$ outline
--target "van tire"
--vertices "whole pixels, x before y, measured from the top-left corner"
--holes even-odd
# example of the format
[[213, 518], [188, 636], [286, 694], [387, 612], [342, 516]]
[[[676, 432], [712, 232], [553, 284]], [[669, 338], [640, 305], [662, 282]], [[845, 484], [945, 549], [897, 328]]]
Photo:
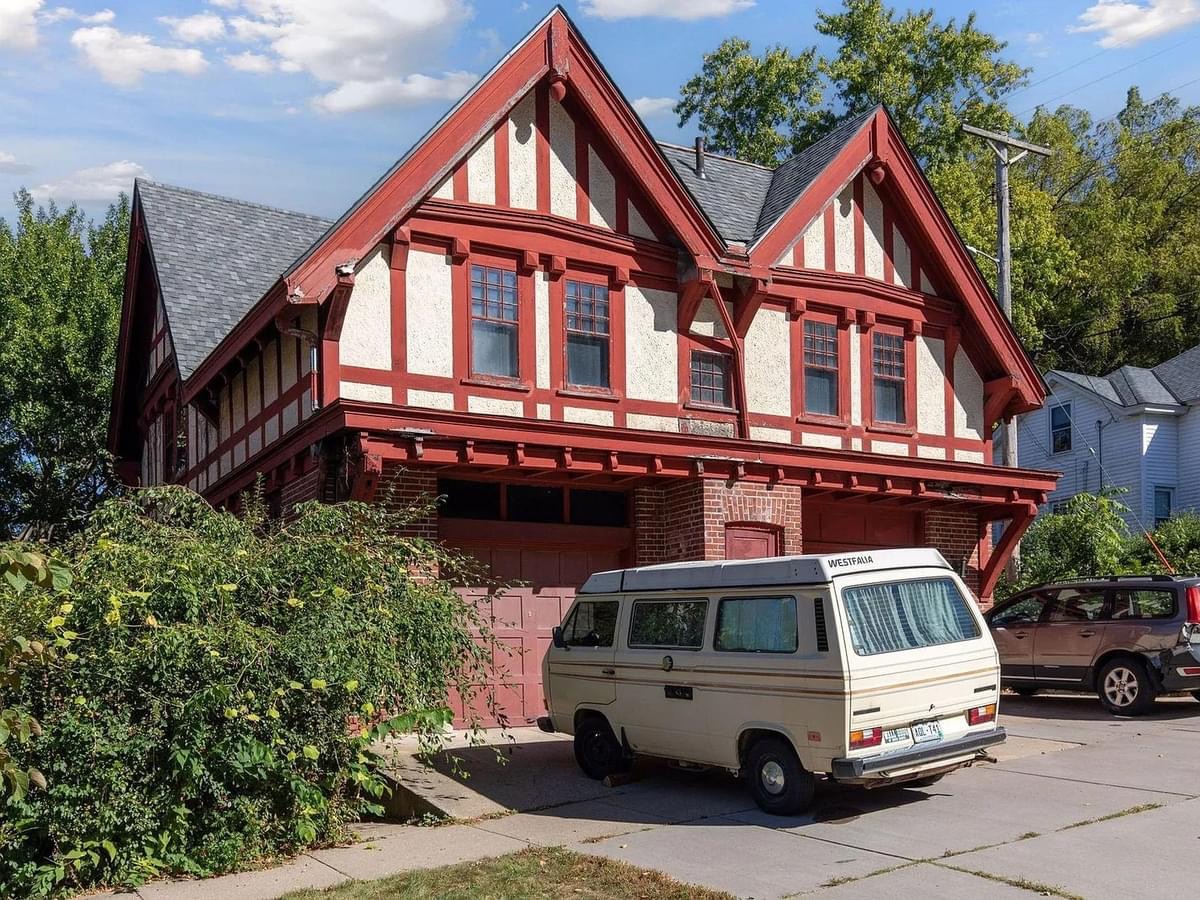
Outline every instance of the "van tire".
[[762, 737], [751, 746], [746, 759], [746, 772], [751, 794], [759, 808], [771, 815], [796, 815], [809, 807], [815, 794], [816, 781], [812, 774], [804, 769], [791, 745], [781, 737]]
[[1099, 699], [1106, 710], [1115, 715], [1136, 716], [1148, 713], [1155, 703], [1157, 692], [1144, 665], [1133, 657], [1121, 656], [1109, 660], [1100, 670], [1096, 679], [1096, 688]]
[[611, 775], [628, 770], [629, 762], [606, 720], [600, 715], [591, 715], [584, 719], [577, 727], [574, 739], [574, 752], [578, 765], [588, 777], [597, 780], [602, 780]]

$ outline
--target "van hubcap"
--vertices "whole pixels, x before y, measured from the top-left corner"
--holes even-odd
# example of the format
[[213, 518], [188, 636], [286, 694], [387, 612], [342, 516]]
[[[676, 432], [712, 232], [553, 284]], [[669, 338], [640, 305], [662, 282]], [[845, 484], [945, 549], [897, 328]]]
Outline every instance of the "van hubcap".
[[763, 787], [770, 795], [777, 795], [783, 792], [785, 788], [785, 775], [782, 766], [773, 759], [763, 764], [760, 771], [760, 779]]
[[1131, 705], [1136, 699], [1138, 692], [1138, 683], [1136, 675], [1131, 669], [1122, 666], [1113, 669], [1105, 676], [1104, 687], [1105, 696], [1114, 706], [1123, 707]]

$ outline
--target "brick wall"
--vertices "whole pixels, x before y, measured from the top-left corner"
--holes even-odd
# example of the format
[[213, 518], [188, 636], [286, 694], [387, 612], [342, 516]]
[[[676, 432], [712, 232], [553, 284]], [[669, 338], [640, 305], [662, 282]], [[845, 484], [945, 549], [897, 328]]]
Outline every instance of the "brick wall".
[[[924, 539], [926, 544], [941, 551], [946, 558], [963, 576], [964, 581], [974, 590], [979, 590], [982, 563], [980, 552], [981, 539], [986, 532], [977, 515], [961, 511], [932, 509], [925, 514]], [[990, 604], [990, 598], [985, 598], [985, 606]]]
[[782, 530], [782, 554], [794, 554], [802, 551], [801, 492], [800, 487], [742, 482], [730, 483], [713, 479], [690, 479], [637, 489], [634, 494], [635, 565], [644, 565], [662, 562], [725, 558], [725, 528], [728, 523], [773, 524]]
[[437, 513], [432, 508], [424, 509], [437, 495], [437, 476], [435, 470], [407, 468], [398, 463], [385, 463], [375, 495], [375, 502], [382, 503], [391, 511], [413, 510], [414, 514], [408, 525], [401, 533], [407, 537], [417, 537], [436, 540], [438, 536]]
[[294, 515], [295, 507], [300, 503], [318, 498], [322, 477], [320, 466], [315, 466], [306, 473], [286, 484], [281, 488], [280, 501], [280, 514], [286, 519]]

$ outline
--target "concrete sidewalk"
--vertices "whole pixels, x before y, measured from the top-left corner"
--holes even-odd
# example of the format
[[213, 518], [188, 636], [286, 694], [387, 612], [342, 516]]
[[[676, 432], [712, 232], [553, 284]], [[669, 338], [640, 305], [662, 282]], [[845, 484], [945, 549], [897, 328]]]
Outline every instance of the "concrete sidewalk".
[[910, 892], [929, 898], [1047, 896], [1128, 897], [1169, 889], [1178, 880], [1179, 862], [1192, 859], [1200, 832], [1200, 705], [1191, 700], [1161, 702], [1154, 716], [1126, 721], [1101, 712], [1094, 698], [1050, 696], [1021, 700], [1005, 698], [1004, 722], [1011, 735], [997, 762], [956, 773], [931, 788], [866, 791], [824, 784], [809, 815], [782, 819], [761, 814], [741, 784], [721, 770], [687, 774], [653, 761], [639, 761], [640, 780], [611, 789], [585, 778], [576, 769], [569, 740], [520, 732], [502, 748], [508, 765], [496, 765], [496, 748], [459, 748], [460, 764], [472, 775], [465, 783], [449, 778], [447, 761], [423, 775], [427, 789], [448, 807], [484, 816], [467, 823], [427, 827], [375, 824], [362, 826], [362, 844], [307, 853], [283, 867], [196, 882], [155, 883], [138, 890], [140, 898], [266, 900], [299, 888], [315, 888], [505, 854], [532, 846], [560, 846], [661, 871], [681, 880], [760, 899], [813, 893], [823, 898], [878, 897]]

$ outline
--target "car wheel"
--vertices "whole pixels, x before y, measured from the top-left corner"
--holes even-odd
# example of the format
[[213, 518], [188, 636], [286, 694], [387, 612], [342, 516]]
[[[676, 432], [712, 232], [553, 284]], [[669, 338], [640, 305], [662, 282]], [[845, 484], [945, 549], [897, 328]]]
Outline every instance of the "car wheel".
[[1039, 692], [1039, 688], [1032, 686], [1015, 686], [1010, 689], [1019, 696], [1024, 697], [1030, 697], [1034, 696]]
[[779, 737], [764, 737], [754, 743], [747, 756], [747, 773], [751, 793], [758, 806], [765, 812], [776, 815], [794, 815], [806, 809], [811, 803], [815, 792], [816, 782], [812, 774], [806, 771], [800, 763], [794, 750], [788, 742]]
[[1111, 713], [1118, 715], [1136, 716], [1148, 712], [1154, 704], [1156, 691], [1143, 664], [1131, 658], [1120, 657], [1107, 662], [1100, 671], [1097, 680], [1097, 692], [1103, 706]]
[[1200, 701], [1200, 690], [1196, 690], [1191, 692], [1191, 696], [1198, 701]]
[[624, 771], [628, 768], [628, 762], [619, 743], [613, 733], [606, 720], [598, 716], [590, 716], [578, 725], [574, 739], [574, 750], [577, 763], [587, 776], [596, 780], [602, 780], [610, 775]]

